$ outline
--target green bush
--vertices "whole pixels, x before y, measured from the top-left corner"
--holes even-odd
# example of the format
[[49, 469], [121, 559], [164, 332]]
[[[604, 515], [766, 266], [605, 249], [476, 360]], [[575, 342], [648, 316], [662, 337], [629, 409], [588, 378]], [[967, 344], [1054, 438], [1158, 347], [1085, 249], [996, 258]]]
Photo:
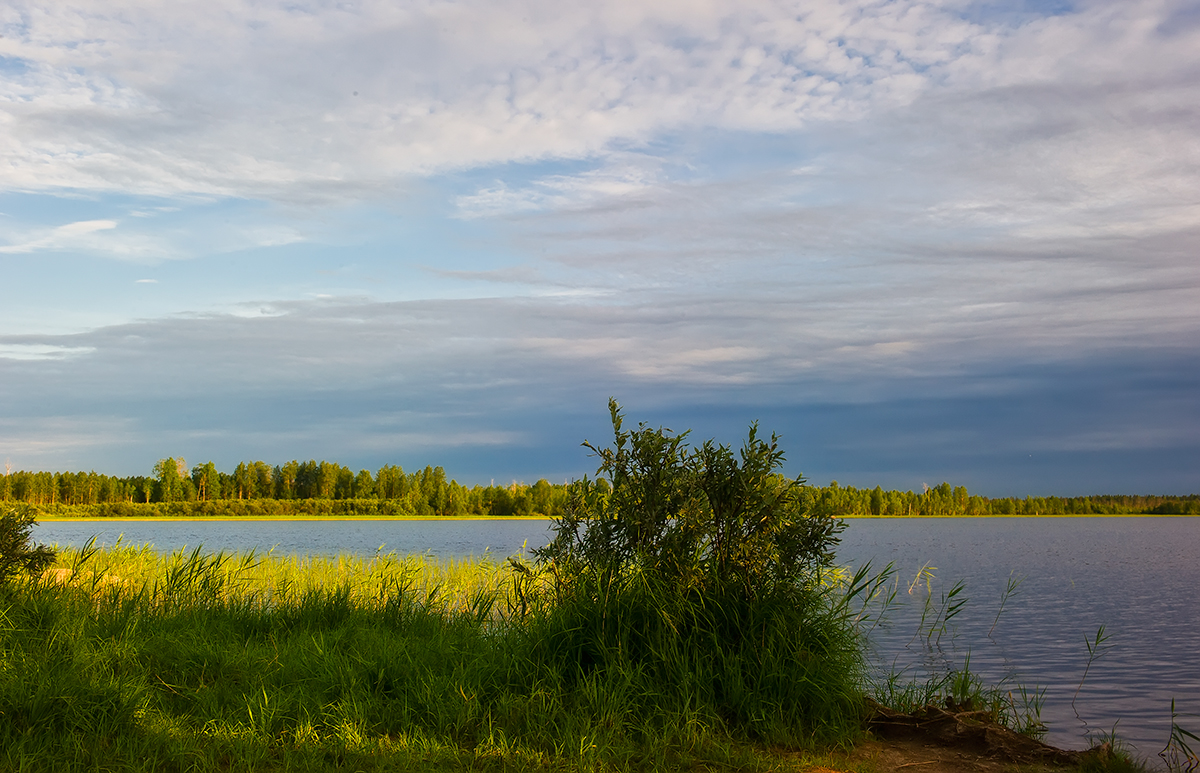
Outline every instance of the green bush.
[[808, 514], [802, 477], [789, 481], [776, 472], [784, 460], [775, 436], [763, 442], [753, 425], [738, 457], [726, 446], [709, 441], [693, 449], [686, 444], [687, 434], [645, 426], [626, 432], [618, 403], [609, 401], [615, 441], [609, 449], [586, 444], [600, 460], [598, 473], [608, 477], [574, 483], [566, 513], [556, 521], [554, 541], [536, 552], [537, 568], [548, 578], [545, 602], [531, 613], [534, 658], [576, 690], [603, 684], [602, 694], [623, 697], [623, 715], [656, 719], [655, 736], [671, 735], [663, 726], [712, 728], [769, 741], [806, 744], [815, 741], [843, 740], [855, 733], [862, 672], [861, 648], [842, 593], [827, 577], [842, 524], [830, 518]]
[[30, 545], [30, 535], [34, 522], [34, 516], [30, 508], [24, 504], [13, 507], [8, 507], [0, 517], [0, 583], [7, 583], [17, 574], [23, 571], [32, 574], [41, 573], [55, 560], [55, 551], [44, 545]]

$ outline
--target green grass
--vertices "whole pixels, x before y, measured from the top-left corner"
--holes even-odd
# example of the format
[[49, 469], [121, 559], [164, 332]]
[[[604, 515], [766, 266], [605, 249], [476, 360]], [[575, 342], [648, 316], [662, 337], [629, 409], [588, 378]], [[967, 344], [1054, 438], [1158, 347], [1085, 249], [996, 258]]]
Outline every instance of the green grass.
[[551, 603], [543, 579], [483, 560], [443, 561], [392, 556], [328, 558], [190, 553], [161, 555], [148, 548], [129, 547], [98, 551], [63, 551], [45, 576], [0, 587], [0, 768], [15, 770], [379, 770], [432, 769], [613, 770], [703, 766], [766, 769], [774, 766], [773, 747], [810, 749], [850, 741], [858, 724], [851, 700], [860, 676], [854, 630], [845, 617], [844, 588], [815, 589], [801, 635], [768, 640], [748, 634], [734, 647], [713, 640], [703, 621], [749, 632], [769, 630], [772, 616], [794, 615], [794, 609], [723, 610], [716, 606], [661, 609], [653, 586], [631, 576], [616, 606], [596, 617], [595, 609]]

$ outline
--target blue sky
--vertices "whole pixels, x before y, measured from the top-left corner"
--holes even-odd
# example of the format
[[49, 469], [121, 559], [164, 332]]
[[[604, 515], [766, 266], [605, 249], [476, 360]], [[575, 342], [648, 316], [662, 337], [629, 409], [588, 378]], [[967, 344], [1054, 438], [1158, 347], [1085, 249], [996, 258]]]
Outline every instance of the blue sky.
[[0, 11], [0, 454], [16, 469], [85, 469], [142, 475], [167, 454], [231, 469], [241, 459], [327, 458], [355, 467], [444, 465], [460, 481], [564, 479], [595, 470], [579, 441], [607, 439], [605, 400], [616, 395], [633, 418], [737, 444], [752, 420], [784, 437], [789, 473], [854, 485], [914, 488], [947, 480], [989, 495], [1200, 492], [1200, 12], [1195, 2], [992, 3], [896, 1], [532, 2], [21, 2]]

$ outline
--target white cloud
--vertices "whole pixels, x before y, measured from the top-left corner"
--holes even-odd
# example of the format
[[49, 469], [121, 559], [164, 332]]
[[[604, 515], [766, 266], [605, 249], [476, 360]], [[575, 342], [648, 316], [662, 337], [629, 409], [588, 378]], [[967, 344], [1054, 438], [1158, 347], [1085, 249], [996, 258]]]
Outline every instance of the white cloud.
[[98, 232], [114, 229], [118, 226], [117, 221], [107, 220], [89, 220], [75, 222], [56, 227], [33, 235], [20, 243], [0, 246], [0, 253], [15, 254], [28, 253], [40, 250], [56, 250], [90, 245], [94, 245], [99, 241], [92, 236]]
[[535, 212], [580, 209], [619, 200], [625, 208], [655, 194], [662, 193], [662, 160], [643, 154], [613, 153], [606, 160], [604, 167], [573, 174], [553, 174], [540, 177], [519, 188], [511, 188], [502, 180], [497, 180], [493, 186], [480, 189], [474, 193], [457, 197], [455, 201], [459, 216], [467, 219], [491, 216], [508, 216]]
[[791, 131], [814, 121], [854, 118], [888, 106], [904, 105], [951, 75], [957, 63], [986, 57], [1005, 33], [968, 23], [937, 3], [910, 0], [808, 4], [768, 0], [735, 3], [551, 3], [534, 0], [398, 6], [378, 0], [333, 8], [317, 4], [249, 4], [236, 0], [171, 4], [169, 8], [106, 0], [78, 0], [46, 6], [28, 1], [9, 5], [0, 51], [26, 68], [8, 76], [0, 93], [0, 119], [7, 125], [0, 146], [10, 189], [68, 188], [252, 196], [307, 190], [310, 196], [376, 188], [393, 176], [543, 158], [580, 158], [611, 151], [615, 142], [643, 143], [664, 132], [708, 126], [730, 130]]
[[[1200, 328], [1200, 26], [1167, 23], [1185, 4], [1168, 0], [1083, 3], [1070, 13], [970, 19], [958, 0], [553, 3], [541, 0], [451, 3], [252, 3], [236, 0], [148, 5], [130, 0], [17, 1], [0, 9], [0, 54], [16, 64], [0, 73], [0, 187], [42, 201], [71, 196], [71, 214], [38, 221], [4, 218], [0, 253], [38, 282], [27, 256], [62, 251], [148, 262], [307, 243], [305, 250], [268, 250], [164, 277], [161, 291], [136, 295], [177, 303], [128, 313], [159, 318], [67, 337], [3, 338], [1, 394], [69, 396], [66, 384], [85, 384], [115, 401], [157, 394], [226, 406], [261, 396], [351, 395], [375, 388], [395, 402], [482, 404], [499, 416], [514, 404], [621, 388], [751, 399], [848, 399], [883, 391], [964, 388], [956, 375], [1146, 349], [1194, 352]], [[524, 298], [386, 304], [346, 300], [348, 294], [401, 298], [495, 292]], [[431, 424], [395, 430], [416, 444], [439, 429]], [[983, 379], [972, 389], [1005, 390], [1012, 384]], [[323, 272], [350, 263], [363, 267], [331, 279]], [[200, 315], [251, 298], [229, 315]]]
[[4, 359], [33, 361], [42, 360], [59, 360], [69, 357], [87, 354], [95, 351], [94, 347], [58, 345], [12, 343], [7, 344], [0, 343], [0, 358]]
[[0, 254], [26, 254], [38, 252], [77, 252], [100, 255], [124, 261], [139, 263], [151, 263], [179, 255], [165, 240], [158, 235], [136, 230], [121, 229], [119, 222], [111, 219], [96, 219], [68, 223], [60, 226], [19, 231], [9, 230], [9, 239], [12, 243], [0, 246]]

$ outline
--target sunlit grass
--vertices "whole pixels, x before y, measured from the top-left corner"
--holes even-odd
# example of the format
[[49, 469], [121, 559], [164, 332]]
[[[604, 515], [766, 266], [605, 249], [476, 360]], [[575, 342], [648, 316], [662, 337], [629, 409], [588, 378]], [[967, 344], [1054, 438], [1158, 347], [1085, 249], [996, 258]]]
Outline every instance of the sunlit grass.
[[[671, 644], [662, 659], [635, 663], [609, 656], [605, 668], [589, 668], [570, 647], [592, 647], [587, 633], [563, 627], [588, 616], [586, 610], [555, 616], [536, 584], [514, 585], [515, 572], [489, 558], [451, 560], [390, 554], [325, 557], [264, 554], [159, 553], [148, 547], [122, 546], [104, 550], [64, 550], [45, 574], [0, 588], [0, 770], [426, 770], [435, 769], [606, 770], [723, 767], [778, 770], [779, 751], [747, 728], [789, 728], [793, 752], [782, 767], [801, 769], [814, 740], [849, 725], [815, 705], [804, 708], [818, 724], [808, 727], [796, 711], [748, 696], [740, 704], [763, 715], [724, 716], [707, 681], [754, 675], [733, 651], [723, 660]], [[654, 614], [654, 598], [640, 592], [627, 598], [629, 626]], [[830, 678], [811, 655], [805, 673], [818, 684]], [[855, 658], [855, 652], [838, 644], [837, 658]]]

